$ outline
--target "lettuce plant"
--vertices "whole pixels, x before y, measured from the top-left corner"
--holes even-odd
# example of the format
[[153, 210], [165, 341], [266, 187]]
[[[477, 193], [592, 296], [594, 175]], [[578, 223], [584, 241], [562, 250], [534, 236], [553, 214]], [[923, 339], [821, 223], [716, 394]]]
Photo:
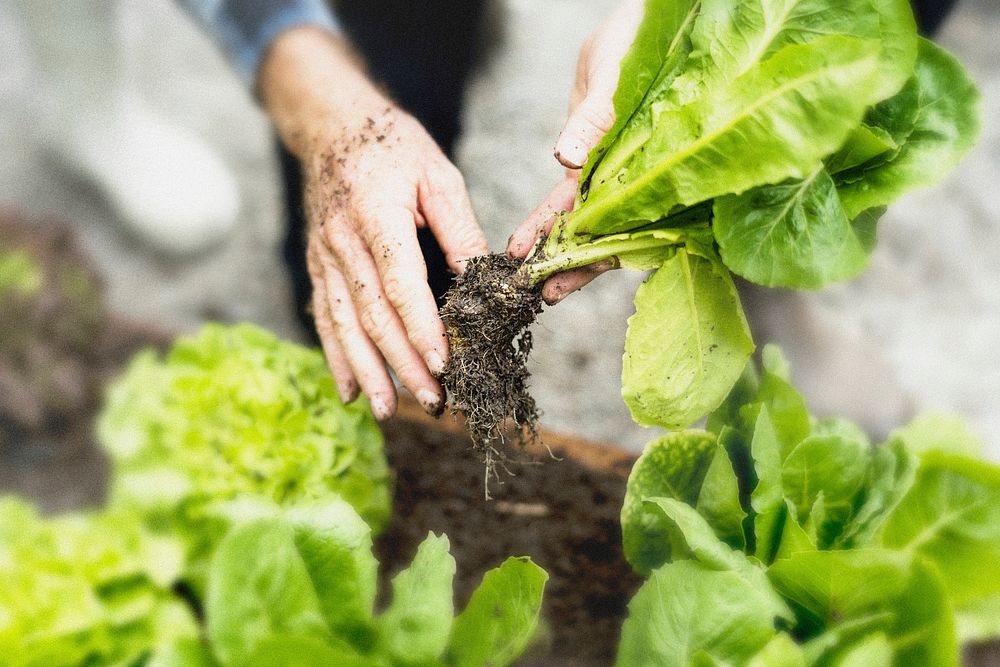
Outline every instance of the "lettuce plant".
[[[557, 219], [548, 237], [537, 244], [511, 282], [529, 290], [554, 273], [610, 259], [627, 268], [656, 271], [638, 291], [625, 345], [622, 392], [636, 422], [682, 429], [718, 406], [738, 378], [754, 347], [730, 272], [765, 286], [813, 289], [858, 275], [874, 245], [876, 222], [888, 204], [907, 191], [936, 182], [955, 165], [972, 144], [977, 131], [977, 91], [955, 58], [917, 34], [909, 0], [647, 0], [645, 17], [622, 64], [614, 104], [616, 120], [582, 169], [574, 208]], [[456, 371], [445, 382], [460, 409], [493, 417], [498, 410], [480, 409], [482, 380], [462, 375], [465, 365], [475, 375], [500, 344], [465, 349], [485, 323], [481, 317], [460, 328], [476, 307], [465, 302], [483, 292], [484, 310], [503, 308], [510, 299], [503, 281], [483, 289], [468, 277], [467, 295], [457, 294], [445, 314], [458, 350]], [[503, 346], [518, 337], [524, 326], [509, 306], [490, 320], [491, 343], [510, 319]], [[499, 417], [516, 417], [523, 401], [509, 400]]]
[[372, 554], [371, 530], [347, 502], [334, 498], [289, 510], [258, 502], [237, 501], [224, 509], [234, 524], [212, 557], [205, 600], [206, 642], [182, 638], [155, 657], [151, 665], [213, 666], [322, 664], [343, 666], [448, 665], [472, 667], [509, 665], [519, 656], [534, 635], [547, 574], [527, 558], [511, 558], [487, 573], [462, 613], [455, 614], [452, 585], [456, 567], [446, 536], [431, 535], [420, 545], [411, 565], [393, 578], [391, 602], [383, 612], [375, 614], [377, 563]]
[[8, 667], [50, 667], [58, 665], [113, 664], [138, 664], [154, 650], [184, 638], [198, 637], [197, 622], [187, 606], [169, 590], [182, 567], [183, 551], [175, 541], [151, 536], [129, 515], [118, 513], [67, 514], [51, 519], [40, 518], [31, 506], [11, 498], [0, 499], [0, 646], [0, 663]]
[[343, 406], [320, 353], [283, 341], [256, 327], [247, 324], [231, 327], [211, 324], [193, 338], [180, 338], [162, 360], [152, 350], [136, 356], [124, 376], [110, 389], [98, 425], [98, 438], [113, 460], [111, 503], [135, 509], [146, 517], [148, 525], [181, 533], [191, 544], [193, 570], [202, 569], [223, 528], [212, 523], [212, 505], [239, 497], [261, 497], [286, 507], [336, 495], [348, 501], [377, 532], [389, 516], [390, 484], [380, 431], [364, 400]]
[[624, 359], [623, 395], [638, 423], [683, 428], [718, 405], [739, 375], [753, 347], [729, 271], [761, 285], [812, 289], [859, 274], [874, 243], [875, 223], [887, 204], [906, 191], [939, 180], [969, 148], [976, 132], [976, 91], [959, 64], [939, 47], [918, 38], [908, 0], [647, 0], [646, 17], [624, 62], [615, 99], [616, 124], [591, 154], [581, 176], [575, 208], [562, 216], [522, 269], [534, 283], [558, 271], [613, 257], [628, 268], [657, 270], [636, 294], [636, 313], [630, 321]]
[[621, 514], [626, 559], [649, 578], [630, 603], [630, 615], [623, 628], [618, 664], [623, 666], [661, 664], [806, 665], [900, 664], [959, 665], [959, 641], [1000, 637], [1000, 468], [978, 459], [979, 445], [958, 420], [927, 416], [893, 432], [887, 442], [874, 448], [860, 428], [844, 420], [813, 418], [789, 380], [787, 366], [778, 349], [768, 347], [760, 374], [748, 369], [722, 406], [709, 417], [707, 429], [674, 432], [649, 444], [631, 473]]

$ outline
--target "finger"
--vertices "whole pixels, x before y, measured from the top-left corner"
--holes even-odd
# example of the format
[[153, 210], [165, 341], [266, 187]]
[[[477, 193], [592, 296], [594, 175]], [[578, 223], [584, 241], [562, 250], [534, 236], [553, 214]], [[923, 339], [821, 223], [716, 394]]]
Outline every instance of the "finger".
[[548, 196], [515, 230], [508, 241], [506, 253], [511, 257], [526, 257], [533, 247], [538, 239], [550, 231], [558, 213], [572, 209], [576, 191], [576, 180], [568, 178], [558, 184]]
[[395, 413], [397, 401], [395, 387], [386, 369], [383, 356], [362, 325], [350, 294], [347, 281], [331, 258], [320, 253], [326, 286], [327, 299], [333, 327], [340, 345], [362, 390], [368, 398], [374, 416], [381, 421]]
[[[396, 291], [394, 275], [390, 272], [381, 275], [374, 258], [367, 250], [362, 239], [350, 234], [343, 235], [353, 237], [355, 246], [345, 254], [342, 249], [338, 256], [351, 258], [346, 262], [341, 261], [339, 266], [351, 294], [351, 300], [360, 328], [367, 338], [395, 371], [400, 381], [417, 399], [428, 413], [437, 414], [443, 409], [444, 397], [442, 389], [429, 370], [426, 362], [411, 342], [399, 313], [387, 293]], [[414, 238], [416, 264], [423, 277], [422, 289], [426, 291], [430, 299], [431, 317], [437, 320], [437, 312], [426, 282], [426, 273]], [[443, 325], [436, 343], [446, 348]], [[404, 254], [400, 252], [387, 253], [380, 249], [378, 255], [394, 256]], [[377, 249], [390, 245], [390, 241], [383, 239]], [[363, 388], [366, 382], [354, 369]], [[443, 358], [439, 365], [443, 369]], [[415, 281], [420, 284], [419, 276]]]
[[571, 169], [579, 169], [585, 164], [589, 153], [614, 124], [615, 117], [612, 96], [591, 88], [586, 96], [570, 113], [557, 141], [554, 152], [556, 159], [564, 166]]
[[580, 289], [600, 275], [610, 270], [618, 268], [620, 263], [613, 259], [600, 262], [587, 266], [562, 272], [551, 277], [544, 283], [542, 291], [542, 298], [549, 305], [554, 305], [570, 294]]
[[444, 252], [449, 267], [458, 274], [464, 272], [464, 264], [469, 258], [487, 254], [489, 249], [485, 236], [478, 224], [461, 174], [450, 162], [444, 161], [440, 165], [428, 171], [419, 187], [418, 196], [419, 209]]
[[[435, 376], [443, 373], [448, 355], [448, 347], [444, 326], [439, 316], [436, 303], [428, 283], [427, 270], [416, 234], [412, 212], [402, 208], [392, 209], [373, 209], [367, 213], [368, 219], [362, 226], [364, 239], [372, 250], [375, 270], [388, 304], [381, 302], [381, 306], [391, 305], [401, 323], [401, 335], [410, 342], [427, 370]], [[376, 302], [367, 306], [372, 312], [379, 311], [378, 326], [389, 326], [389, 312], [383, 312], [376, 295]], [[413, 375], [417, 387], [437, 388], [437, 382], [428, 383]], [[400, 369], [393, 365], [403, 381]], [[403, 383], [412, 390], [414, 385]]]
[[348, 360], [337, 338], [330, 309], [330, 299], [327, 288], [327, 280], [321, 264], [316, 257], [315, 250], [311, 248], [307, 254], [307, 264], [313, 288], [312, 307], [316, 329], [329, 368], [334, 379], [341, 402], [346, 404], [355, 400], [359, 392], [359, 388]]

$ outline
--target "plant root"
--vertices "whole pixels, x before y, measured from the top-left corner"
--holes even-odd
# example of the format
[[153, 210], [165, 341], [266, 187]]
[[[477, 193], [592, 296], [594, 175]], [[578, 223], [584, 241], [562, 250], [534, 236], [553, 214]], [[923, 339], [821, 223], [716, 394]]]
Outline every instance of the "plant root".
[[450, 344], [450, 363], [440, 379], [451, 399], [451, 411], [464, 413], [474, 449], [482, 456], [486, 467], [486, 494], [488, 498], [490, 478], [498, 480], [497, 466], [506, 467], [507, 457], [503, 449], [505, 434], [514, 431], [519, 444], [536, 441], [538, 437], [537, 424], [539, 415], [534, 399], [526, 392], [529, 373], [526, 364], [532, 344], [531, 333], [528, 329], [542, 309], [540, 287], [532, 286], [517, 273], [521, 261], [494, 254], [470, 259], [464, 274], [458, 277], [446, 296], [441, 312]]

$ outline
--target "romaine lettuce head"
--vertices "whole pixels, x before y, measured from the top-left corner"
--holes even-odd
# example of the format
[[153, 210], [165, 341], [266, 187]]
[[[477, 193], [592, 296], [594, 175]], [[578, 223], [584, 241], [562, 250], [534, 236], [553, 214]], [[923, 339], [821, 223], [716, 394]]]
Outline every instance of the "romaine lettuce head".
[[52, 667], [87, 664], [133, 664], [157, 648], [185, 637], [198, 637], [197, 627], [188, 607], [168, 590], [181, 571], [183, 552], [179, 542], [151, 536], [140, 527], [137, 518], [126, 513], [70, 514], [50, 519], [40, 518], [32, 507], [14, 498], [0, 499], [0, 635], [0, 663], [7, 667]]
[[[237, 498], [257, 497], [287, 507], [337, 494], [349, 502], [377, 533], [389, 515], [390, 483], [381, 434], [364, 398], [345, 406], [339, 401], [334, 383], [320, 353], [280, 339], [253, 325], [224, 326], [211, 323], [196, 335], [179, 339], [162, 359], [153, 350], [138, 354], [122, 378], [112, 386], [98, 424], [98, 438], [115, 463], [111, 502], [139, 509], [151, 525], [178, 530], [207, 548], [204, 521], [212, 506]], [[210, 543], [221, 537], [221, 530], [211, 530]]]

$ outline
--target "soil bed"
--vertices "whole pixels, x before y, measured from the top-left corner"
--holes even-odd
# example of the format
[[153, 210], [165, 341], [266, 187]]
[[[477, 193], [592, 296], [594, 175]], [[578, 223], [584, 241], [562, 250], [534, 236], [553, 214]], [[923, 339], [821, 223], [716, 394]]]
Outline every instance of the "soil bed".
[[447, 416], [435, 422], [410, 401], [402, 401], [399, 416], [385, 424], [388, 459], [395, 473], [394, 512], [388, 529], [377, 541], [376, 549], [383, 566], [381, 590], [387, 591], [389, 577], [405, 566], [429, 531], [448, 534], [457, 564], [457, 603], [461, 609], [484, 572], [513, 555], [529, 555], [549, 573], [542, 616], [546, 625], [538, 647], [517, 664], [542, 666], [575, 665], [611, 665], [627, 603], [640, 582], [625, 562], [621, 547], [619, 516], [627, 475], [635, 458], [610, 445], [599, 445], [542, 431], [541, 438], [561, 460], [553, 460], [541, 443], [527, 447], [523, 457], [536, 463], [507, 463], [514, 477], [502, 476], [503, 486], [493, 485], [493, 501], [484, 501], [482, 489], [483, 464], [469, 449], [469, 440], [459, 421]]

